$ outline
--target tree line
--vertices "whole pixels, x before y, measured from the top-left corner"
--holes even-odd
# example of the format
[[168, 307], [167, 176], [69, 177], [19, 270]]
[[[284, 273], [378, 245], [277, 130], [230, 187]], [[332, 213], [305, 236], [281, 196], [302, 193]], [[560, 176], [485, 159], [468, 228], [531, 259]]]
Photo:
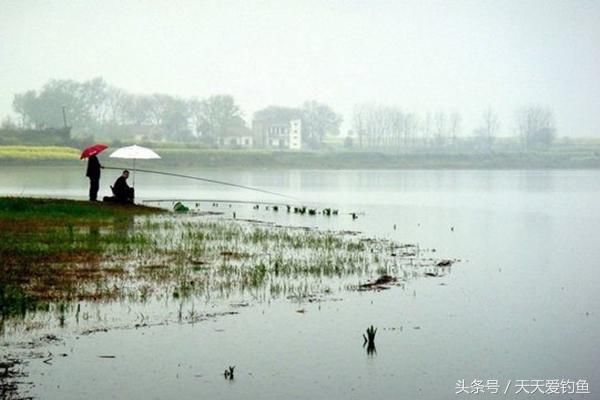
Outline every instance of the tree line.
[[[103, 78], [99, 77], [83, 82], [68, 80], [50, 80], [39, 90], [31, 90], [14, 95], [13, 108], [19, 117], [18, 124], [22, 129], [37, 129], [63, 127], [65, 120], [76, 136], [93, 136], [120, 139], [136, 136], [149, 140], [190, 141], [201, 141], [209, 145], [217, 144], [220, 138], [238, 135], [253, 135], [239, 105], [231, 95], [214, 95], [201, 99], [196, 97], [184, 98], [161, 93], [149, 94], [135, 94], [108, 84]], [[487, 150], [493, 146], [502, 126], [498, 114], [491, 108], [487, 108], [482, 114], [477, 127], [468, 135], [463, 135], [463, 118], [457, 110], [420, 113], [406, 111], [396, 106], [363, 104], [355, 107], [350, 124], [352, 129], [345, 145], [368, 149], [413, 148], [442, 148], [456, 146], [468, 137], [471, 145]], [[275, 123], [301, 118], [303, 143], [308, 148], [319, 148], [326, 137], [339, 135], [342, 118], [328, 105], [314, 101], [307, 101], [298, 107], [269, 106], [254, 113], [253, 119]], [[512, 125], [524, 148], [532, 149], [550, 145], [557, 136], [553, 111], [547, 107], [531, 105], [517, 109]]]
[[[355, 107], [352, 120], [352, 145], [356, 144], [359, 148], [440, 148], [464, 145], [465, 141], [462, 129], [462, 118], [460, 113], [456, 111], [447, 112], [443, 111], [421, 114], [405, 111], [398, 107], [382, 105], [364, 104]], [[519, 108], [515, 113], [513, 136], [517, 136], [524, 147], [530, 149], [549, 146], [556, 137], [556, 129], [553, 111], [547, 107], [531, 105]], [[501, 127], [499, 115], [489, 106], [482, 114], [477, 126], [466, 139], [471, 146], [489, 151], [497, 138]]]
[[[239, 106], [231, 95], [215, 95], [202, 99], [194, 97], [187, 99], [160, 93], [146, 95], [130, 93], [123, 89], [110, 85], [101, 77], [82, 82], [67, 80], [51, 80], [38, 91], [32, 90], [14, 95], [13, 108], [19, 117], [18, 125], [24, 129], [41, 129], [51, 127], [61, 127], [66, 123], [63, 119], [63, 109], [68, 124], [78, 136], [92, 135], [105, 137], [122, 138], [136, 133], [150, 140], [192, 141], [199, 140], [213, 145], [221, 138], [232, 135], [249, 135], [250, 129]], [[307, 144], [318, 148], [325, 136], [338, 134], [342, 118], [327, 105], [314, 101], [307, 101], [299, 108], [268, 107], [255, 113], [255, 117], [281, 118], [291, 113], [302, 119], [306, 134], [304, 138]]]

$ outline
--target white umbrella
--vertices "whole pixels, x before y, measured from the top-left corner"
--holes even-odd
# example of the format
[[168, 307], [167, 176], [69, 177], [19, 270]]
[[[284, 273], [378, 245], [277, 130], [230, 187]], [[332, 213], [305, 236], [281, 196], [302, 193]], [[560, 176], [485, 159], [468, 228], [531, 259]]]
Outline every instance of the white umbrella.
[[135, 145], [133, 145], [117, 149], [109, 157], [114, 158], [133, 159], [133, 181], [132, 186], [136, 185], [135, 184], [135, 165], [136, 159], [160, 159], [161, 157], [156, 153], [152, 150], [147, 148]]

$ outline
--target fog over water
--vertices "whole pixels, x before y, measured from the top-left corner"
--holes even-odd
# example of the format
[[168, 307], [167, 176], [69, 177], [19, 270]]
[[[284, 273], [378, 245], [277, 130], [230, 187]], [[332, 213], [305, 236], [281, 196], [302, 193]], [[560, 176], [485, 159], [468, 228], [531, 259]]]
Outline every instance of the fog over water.
[[413, 112], [459, 111], [463, 117], [462, 135], [469, 135], [477, 125], [486, 106], [497, 111], [502, 122], [499, 136], [514, 134], [514, 111], [518, 106], [537, 104], [554, 109], [559, 136], [598, 136], [600, 93], [600, 26], [600, 3], [589, 1], [398, 1], [261, 1], [171, 1], [167, 2], [117, 1], [0, 1], [0, 118], [12, 113], [13, 94], [40, 87], [51, 78], [83, 81], [101, 75], [108, 83], [139, 93], [161, 92], [185, 97], [227, 93], [235, 96], [248, 120], [254, 111], [272, 104], [297, 106], [309, 98], [327, 103], [344, 116], [343, 132], [350, 128], [352, 109], [357, 104], [369, 102], [396, 105]]

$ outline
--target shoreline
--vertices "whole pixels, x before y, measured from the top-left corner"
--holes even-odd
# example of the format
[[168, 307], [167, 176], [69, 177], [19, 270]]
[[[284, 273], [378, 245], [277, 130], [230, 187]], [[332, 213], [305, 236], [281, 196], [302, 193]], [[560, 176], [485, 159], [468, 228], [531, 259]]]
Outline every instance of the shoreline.
[[[293, 169], [354, 170], [360, 169], [419, 170], [445, 169], [450, 170], [524, 170], [547, 169], [600, 169], [600, 153], [593, 150], [578, 150], [558, 149], [535, 152], [498, 152], [486, 154], [482, 153], [435, 152], [425, 153], [418, 152], [408, 153], [342, 151], [300, 152], [253, 150], [199, 149], [163, 148], [157, 147], [156, 151], [162, 156], [161, 160], [156, 160], [153, 165], [163, 167], [184, 167], [242, 169], [263, 169], [270, 168]], [[85, 162], [78, 159], [77, 149], [53, 146], [49, 147], [0, 146], [0, 167], [17, 166], [81, 166]], [[109, 161], [106, 155], [104, 162]]]

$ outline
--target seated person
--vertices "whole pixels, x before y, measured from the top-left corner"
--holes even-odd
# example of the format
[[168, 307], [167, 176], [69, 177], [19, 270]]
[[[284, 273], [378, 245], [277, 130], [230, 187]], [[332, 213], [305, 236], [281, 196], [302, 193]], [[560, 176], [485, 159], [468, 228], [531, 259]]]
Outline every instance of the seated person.
[[113, 197], [105, 197], [104, 200], [107, 201], [114, 201], [122, 203], [133, 203], [134, 199], [134, 188], [128, 186], [127, 182], [126, 182], [129, 176], [129, 170], [124, 170], [121, 176], [116, 180], [114, 184], [111, 188], [114, 195]]

